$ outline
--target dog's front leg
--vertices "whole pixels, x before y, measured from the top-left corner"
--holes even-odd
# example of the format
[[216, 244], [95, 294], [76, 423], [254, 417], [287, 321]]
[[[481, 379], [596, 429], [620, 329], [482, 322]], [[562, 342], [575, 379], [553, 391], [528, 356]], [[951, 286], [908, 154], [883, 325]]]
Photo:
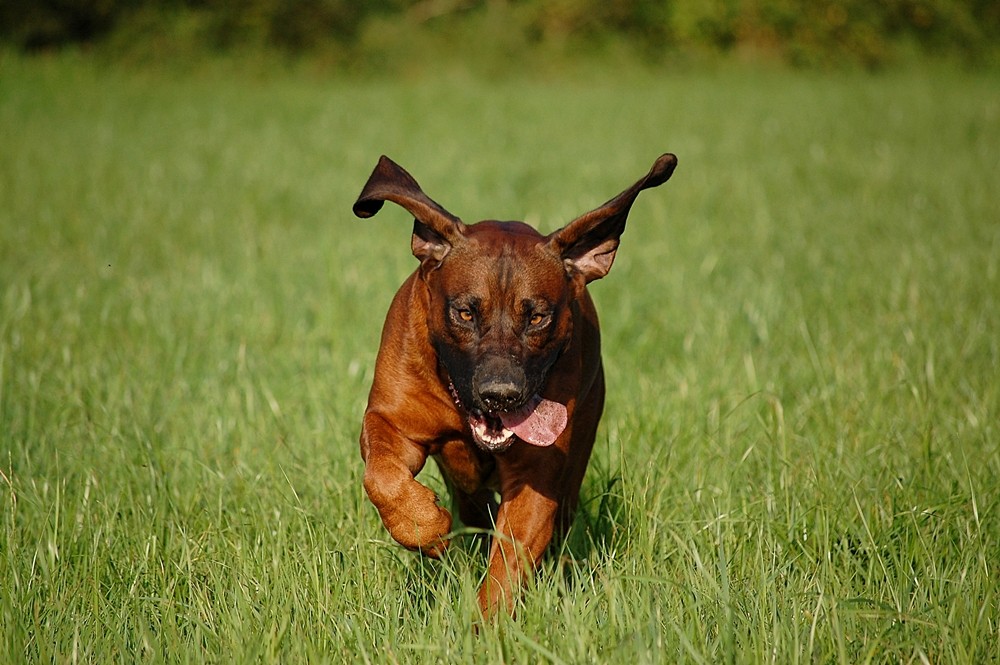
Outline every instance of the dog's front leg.
[[447, 545], [444, 537], [451, 529], [452, 518], [447, 510], [438, 505], [436, 495], [428, 488], [417, 481], [414, 476], [422, 469], [427, 458], [427, 450], [422, 446], [405, 438], [385, 419], [374, 412], [365, 415], [361, 438], [362, 455], [365, 461], [364, 486], [369, 498], [376, 507], [385, 526], [395, 540], [405, 547], [435, 558], [439, 556]]
[[497, 515], [496, 534], [491, 545], [486, 579], [478, 594], [479, 606], [485, 616], [489, 617], [504, 611], [512, 613], [514, 595], [536, 568], [552, 538], [559, 504], [554, 497], [561, 466], [545, 459], [547, 451], [533, 451], [516, 461], [516, 465], [501, 465], [501, 503]]

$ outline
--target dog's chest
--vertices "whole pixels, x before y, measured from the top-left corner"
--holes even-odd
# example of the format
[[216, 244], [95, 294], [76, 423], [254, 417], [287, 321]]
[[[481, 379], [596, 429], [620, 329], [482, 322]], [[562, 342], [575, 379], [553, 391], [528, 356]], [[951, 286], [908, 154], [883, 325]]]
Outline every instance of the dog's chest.
[[451, 483], [460, 491], [471, 494], [482, 488], [499, 490], [499, 479], [494, 458], [490, 455], [480, 450], [471, 441], [459, 438], [446, 442], [435, 456], [436, 461]]

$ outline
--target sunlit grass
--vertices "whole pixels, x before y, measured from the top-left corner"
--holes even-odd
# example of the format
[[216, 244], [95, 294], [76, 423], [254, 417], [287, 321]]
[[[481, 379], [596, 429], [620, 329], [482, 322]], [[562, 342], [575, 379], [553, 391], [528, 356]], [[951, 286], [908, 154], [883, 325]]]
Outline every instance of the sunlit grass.
[[[996, 202], [1000, 164], [1000, 96], [993, 77], [946, 70], [883, 75], [727, 71], [566, 81], [344, 81], [298, 75], [248, 78], [107, 72], [73, 60], [26, 61], [5, 57], [0, 62], [0, 615], [5, 661], [226, 660], [369, 662], [990, 662], [1000, 659], [996, 574], [1000, 558], [1000, 302], [1000, 232]], [[681, 158], [672, 181], [639, 197], [612, 274], [592, 287], [602, 318], [609, 396], [576, 527], [525, 594], [516, 620], [474, 635], [475, 591], [485, 564], [471, 536], [461, 536], [443, 562], [423, 561], [392, 543], [361, 490], [357, 435], [384, 313], [395, 288], [411, 269], [408, 217], [395, 209], [366, 222], [353, 219], [349, 207], [381, 152], [407, 167], [433, 197], [464, 218], [522, 218], [549, 230], [618, 193], [667, 149]], [[421, 479], [442, 492], [443, 482], [429, 468]]]

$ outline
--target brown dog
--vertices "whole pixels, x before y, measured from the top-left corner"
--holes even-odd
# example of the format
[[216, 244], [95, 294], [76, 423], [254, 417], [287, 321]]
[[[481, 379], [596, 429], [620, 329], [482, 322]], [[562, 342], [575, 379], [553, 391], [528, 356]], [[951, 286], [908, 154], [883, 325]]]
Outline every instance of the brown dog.
[[365, 466], [364, 487], [393, 538], [405, 547], [436, 558], [445, 549], [452, 522], [449, 511], [438, 505], [436, 494], [414, 479], [431, 455], [444, 474], [463, 524], [496, 531], [490, 547], [487, 578], [479, 593], [479, 607], [487, 617], [502, 608], [512, 609], [511, 594], [536, 566], [555, 532], [569, 527], [602, 412], [605, 391], [597, 315], [585, 285], [608, 274], [630, 209], [640, 190], [658, 186], [670, 177], [678, 161], [673, 154], [661, 155], [647, 175], [613, 199], [546, 237], [522, 222], [485, 221], [467, 225], [426, 196], [412, 176], [385, 156], [381, 158], [352, 209], [358, 217], [371, 217], [389, 200], [415, 216], [411, 247], [421, 265], [402, 285], [391, 304], [384, 326], [360, 441]]

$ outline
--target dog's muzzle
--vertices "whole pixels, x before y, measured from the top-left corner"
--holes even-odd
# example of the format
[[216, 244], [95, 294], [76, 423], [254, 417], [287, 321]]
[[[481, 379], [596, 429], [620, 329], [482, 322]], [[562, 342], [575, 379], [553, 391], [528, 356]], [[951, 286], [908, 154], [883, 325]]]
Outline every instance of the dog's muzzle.
[[[485, 450], [496, 453], [506, 450], [518, 439], [533, 445], [542, 447], [552, 445], [566, 428], [568, 417], [566, 406], [536, 395], [516, 408], [484, 411], [478, 408], [465, 406], [453, 384], [449, 383], [448, 389], [457, 407], [466, 414], [471, 433], [476, 444]], [[497, 399], [509, 401], [510, 397]]]

